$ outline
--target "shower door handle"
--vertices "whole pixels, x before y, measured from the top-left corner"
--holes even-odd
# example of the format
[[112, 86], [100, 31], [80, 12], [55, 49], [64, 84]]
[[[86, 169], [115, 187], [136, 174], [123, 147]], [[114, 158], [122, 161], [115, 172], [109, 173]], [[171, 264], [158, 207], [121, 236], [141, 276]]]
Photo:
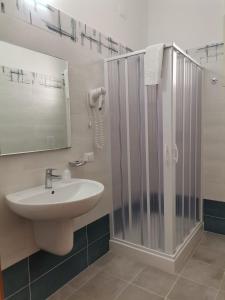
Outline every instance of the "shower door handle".
[[176, 144], [174, 144], [173, 153], [173, 161], [174, 159], [175, 163], [178, 163], [179, 157], [179, 153], [178, 148]]
[[164, 146], [164, 157], [166, 165], [170, 165], [171, 161], [171, 154], [169, 146], [166, 144]]

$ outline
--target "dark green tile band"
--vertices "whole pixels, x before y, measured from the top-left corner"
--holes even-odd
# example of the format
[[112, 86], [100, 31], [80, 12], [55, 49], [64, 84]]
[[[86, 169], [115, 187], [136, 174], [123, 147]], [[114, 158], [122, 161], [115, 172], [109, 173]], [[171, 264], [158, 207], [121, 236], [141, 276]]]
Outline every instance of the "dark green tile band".
[[107, 235], [100, 239], [94, 242], [89, 246], [88, 247], [88, 263], [89, 265], [96, 261], [99, 258], [109, 251], [109, 234], [107, 234]]
[[109, 233], [109, 216], [107, 215], [103, 217], [92, 223], [87, 226], [88, 244], [89, 244], [94, 241], [102, 237], [108, 233]]
[[225, 220], [225, 203], [223, 202], [216, 201], [212, 200], [204, 200], [204, 215], [207, 215], [217, 217], [224, 218]]
[[[87, 266], [95, 261], [103, 255], [109, 250], [109, 215], [106, 215], [98, 220], [82, 228], [74, 233], [74, 246], [72, 251], [65, 256], [59, 256], [48, 253], [44, 251], [40, 251], [23, 260], [3, 271], [4, 286], [5, 292], [5, 296], [7, 300], [44, 300], [53, 293], [69, 281], [87, 267]], [[29, 271], [30, 273], [30, 281], [29, 278]], [[31, 299], [30, 296], [30, 290], [31, 292]]]
[[216, 233], [225, 235], [225, 219], [209, 216], [204, 216], [204, 229], [207, 231]]
[[30, 273], [31, 281], [32, 281], [39, 277], [43, 274], [47, 272], [54, 267], [60, 263], [61, 263], [74, 254], [82, 249], [87, 248], [86, 230], [86, 226], [74, 233], [74, 246], [71, 252], [68, 254], [64, 256], [60, 256], [54, 255], [44, 251], [39, 251], [31, 256], [29, 260], [30, 264]]
[[53, 269], [31, 284], [31, 290], [32, 300], [44, 300], [53, 293], [77, 275], [87, 267], [87, 248], [86, 250], [81, 251], [70, 258], [60, 265]]
[[203, 210], [204, 220], [204, 228], [207, 232], [208, 231], [220, 234], [225, 234], [225, 203], [223, 202], [205, 199], [204, 202]]
[[14, 294], [8, 298], [6, 299], [9, 300], [30, 300], [30, 294], [29, 287], [27, 287]]
[[5, 297], [7, 297], [15, 293], [29, 284], [28, 265], [28, 260], [27, 258], [25, 259], [3, 271], [4, 291]]

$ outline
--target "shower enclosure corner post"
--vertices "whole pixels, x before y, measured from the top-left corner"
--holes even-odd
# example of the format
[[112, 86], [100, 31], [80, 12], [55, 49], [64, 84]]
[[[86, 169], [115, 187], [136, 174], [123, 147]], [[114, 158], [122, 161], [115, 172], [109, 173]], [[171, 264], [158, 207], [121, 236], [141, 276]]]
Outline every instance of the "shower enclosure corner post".
[[[111, 151], [111, 130], [110, 117], [109, 88], [109, 73], [107, 60], [104, 60], [104, 85], [106, 90], [105, 101], [105, 122], [106, 126], [105, 127], [106, 137], [106, 141], [105, 145], [107, 154], [110, 159], [108, 161], [107, 159], [108, 168], [110, 171], [108, 176], [110, 176], [110, 181], [113, 185], [112, 176], [112, 167], [111, 156], [112, 158]], [[114, 220], [113, 215], [114, 214], [110, 213], [110, 237], [114, 237]], [[113, 209], [113, 196], [112, 185], [110, 189], [111, 197], [112, 201], [111, 202], [111, 211], [115, 211]]]
[[174, 74], [173, 70], [174, 66], [174, 50], [171, 46], [164, 54], [164, 61], [165, 65], [163, 69], [164, 74], [163, 75], [162, 99], [163, 113], [163, 139], [164, 151], [163, 155], [164, 159], [164, 219], [165, 241], [165, 252], [170, 255], [174, 254], [175, 248], [176, 217], [175, 214], [175, 190], [174, 186], [175, 182], [175, 166], [173, 158], [174, 150], [174, 119], [174, 103], [173, 99], [174, 95], [174, 87], [173, 89], [174, 81]]

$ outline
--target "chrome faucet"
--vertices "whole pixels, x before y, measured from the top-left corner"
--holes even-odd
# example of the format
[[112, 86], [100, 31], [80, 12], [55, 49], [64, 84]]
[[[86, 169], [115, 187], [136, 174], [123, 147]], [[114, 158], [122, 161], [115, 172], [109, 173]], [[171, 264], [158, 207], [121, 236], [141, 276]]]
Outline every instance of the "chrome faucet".
[[63, 177], [60, 175], [54, 175], [53, 172], [55, 169], [51, 168], [47, 168], [49, 169], [46, 169], [45, 176], [45, 189], [52, 189], [53, 178], [54, 179], [60, 179]]

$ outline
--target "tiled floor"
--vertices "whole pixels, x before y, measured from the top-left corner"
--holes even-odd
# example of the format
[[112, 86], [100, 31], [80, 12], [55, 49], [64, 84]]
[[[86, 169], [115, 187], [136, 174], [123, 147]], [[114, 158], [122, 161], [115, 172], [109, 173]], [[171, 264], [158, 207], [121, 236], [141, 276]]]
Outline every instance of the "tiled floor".
[[123, 256], [116, 256], [111, 253], [109, 253], [75, 278], [60, 290], [49, 298], [49, 300], [158, 300], [162, 299], [173, 300], [225, 300], [225, 236], [209, 233], [205, 233], [199, 245], [180, 273], [175, 275], [164, 272], [152, 267], [131, 260]]

